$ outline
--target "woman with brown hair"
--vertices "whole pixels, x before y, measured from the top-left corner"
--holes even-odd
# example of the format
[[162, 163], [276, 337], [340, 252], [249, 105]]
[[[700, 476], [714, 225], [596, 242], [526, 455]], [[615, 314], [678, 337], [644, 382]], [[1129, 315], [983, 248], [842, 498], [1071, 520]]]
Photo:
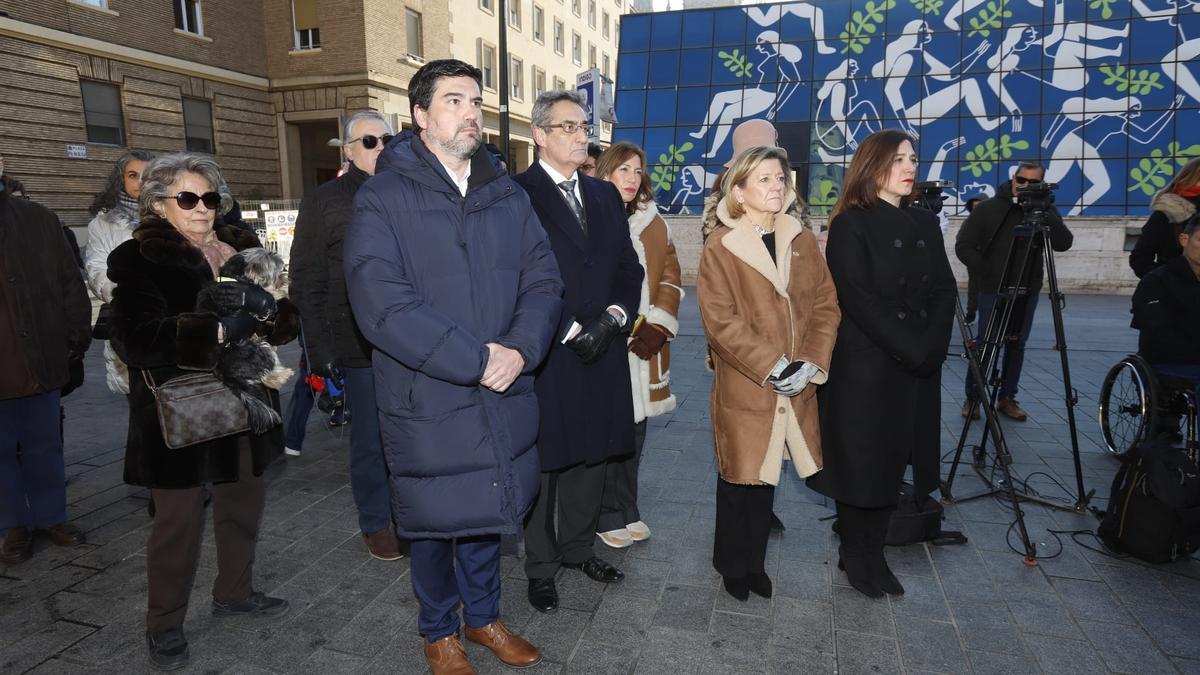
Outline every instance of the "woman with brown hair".
[[824, 470], [807, 481], [812, 488], [837, 501], [840, 563], [853, 587], [871, 598], [904, 593], [903, 586], [888, 567], [883, 550], [888, 525], [907, 464], [912, 464], [916, 494], [929, 494], [937, 485], [939, 462], [941, 369], [949, 344], [957, 287], [946, 256], [937, 217], [929, 211], [909, 206], [917, 159], [910, 137], [900, 130], [882, 130], [863, 140], [846, 172], [841, 197], [832, 211], [826, 256], [843, 314], [830, 366], [837, 375], [820, 392], [821, 423], [824, 445]]
[[801, 478], [821, 469], [822, 454], [815, 389], [826, 381], [840, 314], [832, 280], [812, 233], [786, 211], [796, 197], [785, 150], [760, 145], [741, 153], [725, 173], [715, 214], [704, 222], [705, 241], [698, 270], [697, 293], [714, 369], [711, 409], [718, 474], [713, 566], [723, 577], [725, 590], [736, 599], [745, 601], [751, 592], [770, 598], [774, 589], [764, 567], [773, 495], [781, 476], [783, 459], [790, 459]]
[[1184, 225], [1195, 214], [1200, 206], [1200, 158], [1194, 158], [1186, 164], [1166, 186], [1151, 199], [1150, 206], [1153, 212], [1143, 227], [1139, 238], [1130, 254], [1129, 263], [1138, 278], [1143, 278], [1152, 270], [1181, 255], [1182, 249], [1178, 241]]
[[673, 411], [677, 402], [670, 390], [670, 342], [678, 332], [678, 308], [684, 293], [681, 283], [681, 271], [669, 227], [658, 214], [649, 178], [645, 172], [645, 152], [630, 142], [618, 142], [604, 151], [597, 162], [595, 176], [614, 184], [625, 204], [633, 247], [645, 271], [641, 289], [641, 314], [636, 320], [628, 342], [628, 356], [634, 403], [634, 446], [628, 458], [608, 462], [604, 493], [597, 531], [604, 544], [620, 549], [649, 538], [650, 530], [642, 520], [637, 505], [638, 470], [646, 433], [647, 418]]

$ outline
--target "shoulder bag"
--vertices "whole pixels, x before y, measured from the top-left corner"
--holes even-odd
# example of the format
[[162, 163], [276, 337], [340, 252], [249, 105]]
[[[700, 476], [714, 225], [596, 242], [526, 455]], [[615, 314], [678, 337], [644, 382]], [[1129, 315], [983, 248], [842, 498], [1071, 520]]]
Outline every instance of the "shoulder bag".
[[142, 376], [156, 401], [157, 414], [163, 439], [168, 448], [177, 449], [248, 431], [249, 427], [245, 406], [232, 391], [209, 372], [180, 375], [156, 386], [148, 371], [142, 370]]

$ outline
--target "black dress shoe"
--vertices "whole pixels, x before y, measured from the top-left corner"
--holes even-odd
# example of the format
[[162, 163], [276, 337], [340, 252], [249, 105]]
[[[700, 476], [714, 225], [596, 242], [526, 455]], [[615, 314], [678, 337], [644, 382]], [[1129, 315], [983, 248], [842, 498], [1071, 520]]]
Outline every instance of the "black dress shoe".
[[189, 660], [188, 644], [184, 636], [182, 628], [175, 628], [151, 634], [147, 633], [148, 660], [150, 664], [158, 670], [167, 671], [177, 670], [186, 666]]
[[764, 598], [771, 598], [773, 594], [773, 585], [769, 576], [765, 573], [752, 573], [747, 577], [748, 589], [752, 592]]
[[581, 563], [561, 563], [565, 567], [582, 570], [587, 576], [596, 581], [607, 583], [617, 582], [624, 578], [624, 574], [618, 569], [599, 557], [593, 556]]
[[739, 578], [727, 577], [723, 577], [723, 585], [726, 591], [735, 599], [742, 602], [748, 601], [750, 589], [748, 579], [744, 577]]
[[222, 603], [215, 600], [212, 601], [212, 611], [214, 616], [219, 617], [248, 616], [259, 616], [270, 617], [282, 615], [288, 611], [289, 603], [285, 600], [267, 596], [260, 592], [254, 592], [245, 600], [234, 603]]
[[877, 586], [871, 571], [870, 561], [864, 557], [860, 556], [851, 557], [845, 556], [838, 559], [838, 569], [844, 571], [851, 586], [869, 598], [882, 598], [886, 594]]
[[549, 578], [530, 578], [528, 586], [528, 596], [530, 604], [539, 611], [545, 613], [554, 612], [558, 607], [558, 597], [554, 577]]

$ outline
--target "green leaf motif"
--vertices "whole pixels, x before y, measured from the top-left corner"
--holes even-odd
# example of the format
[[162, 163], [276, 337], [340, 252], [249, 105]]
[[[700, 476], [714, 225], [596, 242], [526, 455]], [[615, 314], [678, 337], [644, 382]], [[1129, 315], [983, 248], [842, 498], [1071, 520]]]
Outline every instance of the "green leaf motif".
[[650, 176], [653, 191], [669, 191], [672, 187], [679, 168], [686, 160], [686, 153], [695, 147], [693, 143], [689, 141], [677, 147], [673, 144], [669, 145], [666, 151], [658, 155], [658, 163], [652, 167]]
[[1151, 196], [1159, 190], [1165, 187], [1174, 174], [1176, 165], [1182, 166], [1193, 159], [1200, 156], [1200, 144], [1194, 144], [1185, 148], [1180, 146], [1179, 142], [1171, 141], [1166, 150], [1154, 149], [1148, 157], [1140, 159], [1135, 166], [1130, 169], [1129, 173], [1132, 183], [1127, 192], [1139, 191], [1146, 196]]
[[884, 20], [886, 10], [894, 8], [897, 0], [883, 0], [879, 2], [868, 0], [863, 9], [854, 11], [843, 29], [839, 34], [839, 39], [843, 44], [841, 54], [852, 52], [860, 55], [864, 50], [865, 45], [870, 43], [872, 35], [877, 32]]
[[968, 33], [968, 37], [982, 36], [989, 37], [991, 29], [998, 30], [1002, 28], [1004, 19], [1013, 17], [1012, 11], [1006, 8], [1007, 0], [990, 0], [983, 10], [969, 20], [968, 24], [971, 29]]
[[1139, 95], [1149, 94], [1153, 89], [1163, 89], [1165, 85], [1160, 81], [1162, 73], [1145, 69], [1129, 68], [1118, 64], [1106, 64], [1099, 67], [1099, 72], [1104, 75], [1104, 84], [1115, 88], [1118, 92]]
[[739, 49], [734, 49], [729, 52], [723, 50], [718, 52], [718, 58], [722, 59], [724, 66], [737, 76], [742, 77], [748, 76], [752, 70], [752, 65], [745, 56], [741, 54]]
[[944, 0], [910, 0], [911, 4], [919, 11], [925, 14], [940, 15], [940, 10], [944, 4]]
[[1110, 19], [1113, 15], [1112, 5], [1116, 3], [1117, 0], [1091, 0], [1089, 3], [1089, 9], [1101, 9], [1101, 19]]
[[1017, 151], [1029, 149], [1030, 145], [1029, 141], [1018, 139], [1014, 140], [1009, 134], [1002, 134], [998, 140], [994, 138], [988, 138], [984, 143], [978, 144], [971, 150], [967, 152], [968, 165], [961, 170], [965, 172], [969, 171], [977, 178], [989, 171], [1000, 161], [1011, 159]]
[[809, 200], [810, 213], [817, 215], [824, 215], [828, 214], [839, 198], [837, 186], [831, 179], [823, 178], [818, 181], [817, 188], [815, 194], [810, 194]]

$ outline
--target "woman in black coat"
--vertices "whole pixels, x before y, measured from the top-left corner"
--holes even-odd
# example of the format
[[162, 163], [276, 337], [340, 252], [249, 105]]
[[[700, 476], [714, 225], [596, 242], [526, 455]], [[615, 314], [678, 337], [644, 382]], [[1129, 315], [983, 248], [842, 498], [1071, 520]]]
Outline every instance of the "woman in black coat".
[[[195, 311], [198, 293], [215, 280], [216, 270], [238, 250], [259, 246], [256, 236], [229, 226], [214, 227], [215, 216], [232, 201], [215, 161], [198, 155], [178, 154], [156, 158], [145, 168], [139, 204], [142, 219], [132, 238], [119, 245], [108, 257], [108, 275], [114, 282], [111, 342], [118, 355], [130, 368], [130, 416], [124, 475], [127, 483], [151, 488], [155, 506], [154, 525], [147, 544], [148, 606], [146, 633], [151, 663], [166, 670], [183, 666], [189, 657], [182, 628], [199, 555], [204, 513], [203, 485], [213, 483], [214, 531], [219, 569], [213, 590], [214, 615], [280, 615], [288, 603], [253, 591], [251, 576], [257, 530], [264, 503], [263, 470], [283, 449], [279, 426], [261, 435], [243, 433], [172, 450], [165, 445], [151, 388], [185, 373], [213, 370], [226, 344], [257, 334], [277, 345], [292, 340], [299, 330], [295, 309], [285, 300], [276, 301], [263, 289], [236, 281], [221, 281], [243, 296], [243, 309], [227, 316]], [[271, 404], [278, 411], [278, 394], [270, 392]], [[274, 316], [263, 323], [253, 316]]]
[[916, 173], [916, 156], [910, 138], [898, 129], [874, 133], [862, 142], [848, 168], [841, 198], [832, 213], [826, 255], [842, 314], [827, 382], [819, 392], [824, 469], [807, 480], [810, 486], [837, 501], [838, 527], [841, 539], [839, 567], [844, 569], [852, 586], [869, 597], [903, 593], [903, 587], [887, 565], [883, 550], [889, 519], [896, 504], [906, 466], [912, 464], [916, 492], [926, 495], [938, 486], [939, 463], [941, 367], [949, 345], [957, 288], [945, 252], [937, 218], [929, 211], [909, 206], [909, 196]]
[[1152, 214], [1143, 227], [1139, 238], [1130, 254], [1129, 263], [1138, 278], [1144, 278], [1148, 273], [1182, 254], [1178, 239], [1185, 223], [1195, 214], [1200, 206], [1200, 158], [1194, 158], [1186, 164], [1164, 189], [1154, 195], [1150, 203]]

